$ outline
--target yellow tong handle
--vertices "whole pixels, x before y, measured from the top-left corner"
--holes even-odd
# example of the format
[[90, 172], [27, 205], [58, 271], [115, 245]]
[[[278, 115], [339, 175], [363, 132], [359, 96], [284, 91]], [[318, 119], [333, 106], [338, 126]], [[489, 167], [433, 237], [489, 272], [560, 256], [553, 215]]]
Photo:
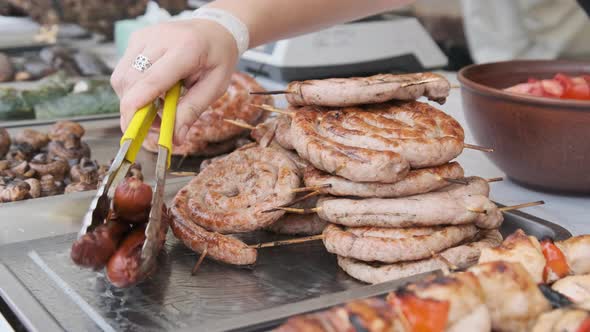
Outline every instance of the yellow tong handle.
[[[127, 139], [132, 141], [127, 153], [125, 159], [132, 163], [135, 161], [137, 154], [140, 150], [143, 142], [157, 114], [157, 109], [150, 103], [139, 110], [135, 113], [131, 122], [124, 134], [120, 142], [121, 146]], [[176, 109], [180, 95], [181, 83], [179, 82], [172, 87], [166, 94], [164, 104], [158, 144], [168, 150], [167, 168], [169, 168], [172, 154], [172, 141], [174, 129]]]

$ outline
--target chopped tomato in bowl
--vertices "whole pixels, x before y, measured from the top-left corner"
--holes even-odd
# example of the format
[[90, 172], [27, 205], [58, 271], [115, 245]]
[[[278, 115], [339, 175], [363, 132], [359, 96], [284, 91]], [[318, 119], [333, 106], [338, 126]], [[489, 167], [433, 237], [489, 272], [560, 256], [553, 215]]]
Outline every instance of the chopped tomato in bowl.
[[569, 76], [565, 74], [559, 73], [550, 79], [543, 79], [529, 78], [527, 82], [518, 84], [505, 89], [505, 91], [520, 94], [524, 94], [532, 96], [565, 99], [590, 100], [590, 75], [574, 76]]

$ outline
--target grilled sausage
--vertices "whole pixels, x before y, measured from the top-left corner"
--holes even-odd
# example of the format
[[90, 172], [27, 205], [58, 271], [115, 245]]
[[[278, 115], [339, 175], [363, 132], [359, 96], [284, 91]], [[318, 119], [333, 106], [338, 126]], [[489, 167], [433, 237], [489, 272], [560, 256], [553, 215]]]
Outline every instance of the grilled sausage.
[[72, 244], [70, 256], [74, 263], [80, 266], [91, 268], [97, 270], [102, 269], [107, 263], [110, 258], [115, 252], [120, 242], [130, 228], [128, 224], [122, 223], [115, 220], [109, 220], [109, 221], [97, 227], [90, 232], [83, 235]]
[[260, 124], [251, 132], [251, 136], [255, 141], [259, 142], [261, 146], [268, 146], [269, 141], [274, 140], [283, 148], [289, 150], [293, 150], [292, 140], [290, 128], [291, 126], [291, 118], [286, 115], [281, 115], [269, 118], [266, 122]]
[[174, 205], [171, 209], [171, 213], [173, 217], [171, 221], [171, 228], [175, 237], [181, 240], [190, 249], [199, 254], [203, 253], [206, 248], [207, 252], [207, 257], [216, 260], [230, 264], [237, 265], [249, 265], [255, 263], [257, 256], [257, 251], [239, 240], [231, 236], [208, 231], [196, 224], [192, 222], [190, 218], [187, 218], [187, 211], [183, 210], [184, 205]]
[[[415, 100], [423, 96], [442, 104], [448, 95], [451, 87], [449, 82], [443, 76], [432, 73], [414, 73], [412, 74], [381, 74], [368, 77], [337, 78], [318, 80], [296, 81], [290, 83], [287, 88], [286, 98], [291, 105], [300, 106], [329, 106], [333, 107], [350, 106], [361, 104], [381, 103], [391, 100]], [[422, 81], [426, 83], [417, 83]]]
[[328, 223], [317, 216], [317, 214], [309, 215], [288, 214], [264, 229], [274, 233], [288, 235], [314, 235], [321, 234], [328, 224]]
[[[338, 257], [338, 264], [345, 272], [354, 278], [364, 282], [374, 284], [403, 278], [440, 269], [447, 268], [447, 263], [438, 257], [434, 257], [411, 262], [405, 262], [390, 264], [380, 264], [368, 263], [344, 257]], [[477, 262], [482, 248], [493, 247], [500, 244], [502, 240], [501, 234], [496, 230], [485, 230], [480, 233], [475, 241], [444, 250], [439, 254], [447, 261], [461, 269], [471, 266]]]
[[320, 192], [336, 196], [353, 196], [367, 198], [377, 197], [380, 198], [392, 198], [410, 196], [423, 193], [431, 192], [449, 185], [449, 183], [443, 178], [458, 179], [464, 176], [463, 170], [459, 163], [452, 162], [444, 165], [434, 167], [414, 170], [410, 170], [407, 176], [398, 182], [389, 184], [372, 182], [354, 182], [341, 177], [328, 174], [313, 167], [309, 167], [305, 170], [304, 179], [306, 186], [328, 186], [323, 188], [319, 189]]
[[367, 226], [382, 227], [413, 227], [475, 223], [478, 227], [488, 229], [498, 228], [501, 224], [503, 217], [501, 213], [497, 208], [485, 195], [464, 195], [456, 197], [450, 191], [424, 194], [402, 198], [387, 199], [379, 198], [360, 199], [338, 198], [325, 198], [318, 201], [318, 214], [321, 218], [330, 222], [351, 227]]
[[324, 237], [323, 241], [327, 251], [341, 256], [366, 261], [376, 261], [388, 263], [393, 263], [403, 261], [412, 261], [432, 257], [433, 252], [437, 253], [465, 241], [471, 240], [477, 234], [477, 228], [471, 224], [463, 225], [415, 228], [393, 229], [363, 227], [344, 229], [337, 225], [327, 225], [323, 233]]
[[300, 156], [319, 169], [355, 182], [372, 182], [393, 183], [403, 179], [411, 168], [423, 168], [445, 164], [460, 154], [463, 148], [464, 133], [459, 123], [447, 114], [427, 104], [418, 102], [390, 103], [336, 109], [324, 109], [316, 107], [305, 107], [294, 111], [291, 127], [291, 136], [296, 138], [291, 142]]
[[[188, 130], [187, 136], [182, 144], [173, 146], [173, 155], [194, 155], [209, 156], [226, 153], [235, 147], [235, 139], [244, 134], [247, 130], [225, 122], [224, 119], [240, 120], [252, 125], [256, 125], [267, 117], [267, 113], [255, 106], [261, 104], [273, 104], [271, 96], [249, 95], [250, 90], [262, 90], [261, 86], [250, 76], [244, 73], [237, 72], [232, 75], [230, 84], [225, 94], [212, 104], [210, 108], [202, 113], [199, 118]], [[143, 146], [147, 151], [157, 152], [159, 134], [158, 130], [151, 130], [148, 134]]]
[[[142, 247], [146, 239], [145, 233], [146, 224], [135, 225], [132, 230], [123, 240], [115, 252], [108, 261], [106, 269], [106, 275], [109, 281], [115, 286], [121, 288], [129, 287], [137, 284], [143, 281], [154, 273], [157, 267], [157, 263], [153, 265], [151, 270], [144, 273], [140, 272], [141, 256]], [[166, 207], [163, 206], [161, 227], [157, 232], [159, 242], [158, 247], [161, 251], [166, 240], [167, 231], [170, 224], [170, 216]]]
[[297, 167], [286, 153], [278, 149], [272, 148], [263, 148], [258, 146], [239, 149], [219, 160], [214, 161], [186, 185], [174, 198], [173, 209], [176, 218], [182, 218], [189, 222], [194, 222], [208, 230], [223, 233], [235, 233], [252, 231], [269, 225], [284, 215], [284, 211], [262, 212], [278, 206], [291, 202], [295, 196], [293, 189], [299, 187], [300, 181]]

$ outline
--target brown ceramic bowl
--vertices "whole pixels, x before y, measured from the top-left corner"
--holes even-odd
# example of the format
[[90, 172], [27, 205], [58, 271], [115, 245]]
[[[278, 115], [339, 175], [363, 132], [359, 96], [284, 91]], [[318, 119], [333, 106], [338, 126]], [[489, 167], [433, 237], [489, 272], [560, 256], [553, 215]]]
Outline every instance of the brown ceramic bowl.
[[489, 154], [489, 158], [512, 179], [526, 186], [551, 191], [585, 194], [590, 193], [590, 101], [564, 100], [518, 95], [502, 91], [502, 89], [519, 83], [526, 82], [529, 77], [542, 78], [552, 78], [557, 72], [571, 75], [590, 74], [590, 62], [556, 61], [511, 61], [468, 66], [459, 71], [458, 77], [461, 84], [462, 101], [467, 122], [479, 146], [494, 147], [495, 152]]

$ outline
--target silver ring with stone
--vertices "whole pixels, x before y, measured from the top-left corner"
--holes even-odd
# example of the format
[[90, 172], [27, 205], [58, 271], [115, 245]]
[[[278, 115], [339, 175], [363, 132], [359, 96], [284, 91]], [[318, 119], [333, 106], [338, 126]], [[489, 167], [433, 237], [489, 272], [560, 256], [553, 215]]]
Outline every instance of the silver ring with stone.
[[141, 54], [139, 54], [135, 59], [133, 62], [132, 67], [141, 72], [143, 72], [151, 67], [152, 65], [151, 61], [145, 55]]

